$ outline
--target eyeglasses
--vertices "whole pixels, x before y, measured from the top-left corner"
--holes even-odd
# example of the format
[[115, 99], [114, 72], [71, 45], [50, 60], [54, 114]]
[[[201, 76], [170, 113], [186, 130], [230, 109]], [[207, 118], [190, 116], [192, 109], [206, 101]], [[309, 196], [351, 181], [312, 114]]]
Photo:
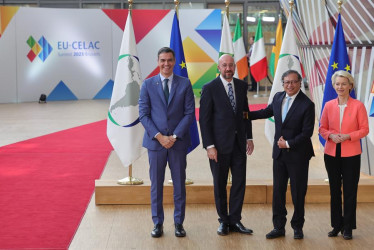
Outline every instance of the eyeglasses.
[[290, 81], [283, 81], [283, 84], [286, 85], [296, 85], [294, 84], [299, 83], [299, 80], [294, 80]]

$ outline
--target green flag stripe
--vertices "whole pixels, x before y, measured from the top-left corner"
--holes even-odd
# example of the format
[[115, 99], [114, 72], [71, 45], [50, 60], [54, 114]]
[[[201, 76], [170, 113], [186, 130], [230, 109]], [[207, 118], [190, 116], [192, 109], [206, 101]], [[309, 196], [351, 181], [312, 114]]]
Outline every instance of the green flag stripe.
[[131, 56], [131, 54], [122, 54], [124, 55], [120, 55], [118, 59], [119, 62], [122, 58], [129, 56]]
[[269, 69], [272, 76], [274, 77], [275, 63], [275, 54], [273, 51], [270, 58], [270, 65]]
[[241, 36], [242, 38], [242, 34], [240, 24], [240, 20], [238, 17], [237, 21], [234, 34], [233, 42], [237, 41]]
[[262, 27], [261, 23], [261, 19], [259, 19], [256, 32], [255, 37], [255, 42], [256, 42], [262, 38], [263, 38]]
[[115, 125], [120, 126], [113, 118], [111, 115], [110, 111], [108, 111], [108, 117]]
[[286, 56], [292, 55], [290, 54], [286, 53], [288, 54], [281, 54], [279, 55], [279, 59], [278, 60], [283, 57]]

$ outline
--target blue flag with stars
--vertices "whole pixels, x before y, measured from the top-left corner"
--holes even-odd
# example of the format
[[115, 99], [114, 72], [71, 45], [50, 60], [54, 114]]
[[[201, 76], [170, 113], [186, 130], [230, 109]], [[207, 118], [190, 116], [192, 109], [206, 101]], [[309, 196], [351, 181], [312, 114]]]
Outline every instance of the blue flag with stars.
[[[321, 116], [326, 103], [331, 100], [337, 98], [337, 94], [335, 90], [332, 85], [332, 82], [331, 78], [334, 73], [339, 70], [344, 70], [351, 73], [351, 68], [348, 55], [347, 50], [344, 33], [341, 21], [341, 16], [339, 13], [334, 38], [329, 63], [326, 79], [321, 111]], [[325, 141], [321, 135], [319, 135], [319, 139], [322, 145], [325, 146]], [[351, 98], [356, 98], [354, 89], [350, 93]]]
[[[184, 54], [183, 46], [179, 27], [179, 23], [178, 18], [176, 13], [175, 11], [172, 27], [170, 44], [170, 48], [174, 50], [175, 54], [175, 58], [176, 62], [172, 73], [188, 78], [188, 74], [186, 66], [186, 62]], [[195, 116], [194, 122], [191, 124], [190, 129], [191, 145], [188, 149], [188, 153], [194, 150], [200, 143], [199, 135], [197, 125], [196, 118]]]

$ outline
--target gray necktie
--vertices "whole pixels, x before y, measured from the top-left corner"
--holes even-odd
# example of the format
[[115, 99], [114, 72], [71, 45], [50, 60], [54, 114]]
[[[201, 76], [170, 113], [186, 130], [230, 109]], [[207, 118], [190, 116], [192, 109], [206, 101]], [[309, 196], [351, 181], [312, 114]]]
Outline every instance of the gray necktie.
[[233, 91], [232, 84], [230, 83], [228, 83], [228, 96], [232, 107], [234, 112], [236, 111], [235, 105], [236, 107]]
[[282, 113], [282, 122], [284, 121], [287, 114], [289, 108], [289, 104], [291, 99], [291, 97], [286, 97], [286, 102], [283, 108]]
[[164, 94], [166, 102], [167, 104], [168, 102], [169, 95], [168, 80], [170, 79], [165, 78], [163, 81], [164, 84], [163, 89]]

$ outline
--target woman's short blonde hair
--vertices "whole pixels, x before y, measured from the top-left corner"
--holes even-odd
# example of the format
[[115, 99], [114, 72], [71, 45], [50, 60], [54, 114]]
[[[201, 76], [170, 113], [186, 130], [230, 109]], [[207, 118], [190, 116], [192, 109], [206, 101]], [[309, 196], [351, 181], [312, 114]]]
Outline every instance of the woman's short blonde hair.
[[348, 81], [352, 86], [352, 90], [354, 87], [354, 79], [352, 75], [348, 72], [343, 70], [338, 70], [340, 71], [337, 71], [333, 74], [331, 79], [332, 81], [332, 85], [334, 86], [336, 78], [339, 77], [343, 77], [349, 80]]

